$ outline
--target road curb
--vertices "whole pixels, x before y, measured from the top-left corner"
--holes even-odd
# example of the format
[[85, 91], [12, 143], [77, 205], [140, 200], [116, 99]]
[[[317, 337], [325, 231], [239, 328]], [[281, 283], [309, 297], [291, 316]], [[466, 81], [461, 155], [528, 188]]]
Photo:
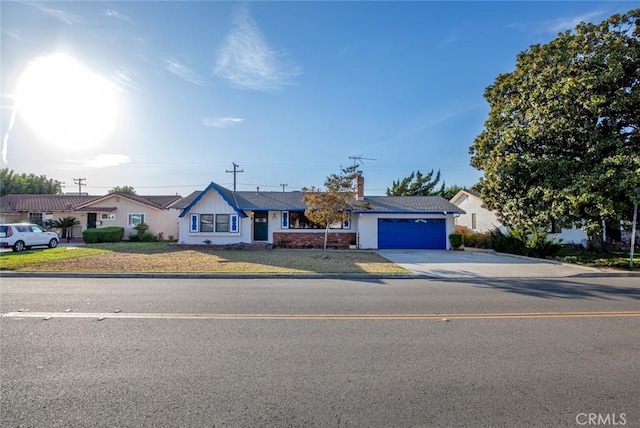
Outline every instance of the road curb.
[[284, 273], [276, 274], [225, 274], [203, 273], [189, 273], [185, 274], [177, 273], [107, 273], [75, 272], [0, 272], [0, 277], [13, 278], [25, 277], [38, 278], [127, 278], [136, 279], [134, 278], [162, 279], [395, 279], [434, 278], [430, 276], [418, 274], [382, 274], [378, 275], [374, 274], [299, 274], [295, 273], [289, 274]]
[[477, 279], [511, 280], [524, 279], [559, 279], [582, 278], [626, 277], [640, 277], [640, 272], [587, 272], [564, 276], [544, 277], [492, 277], [470, 276], [448, 276], [430, 275], [422, 273], [410, 274], [298, 274], [228, 274], [194, 273], [183, 274], [177, 273], [107, 273], [75, 272], [25, 272], [1, 271], [0, 278], [77, 278], [106, 279], [110, 278], [127, 279], [343, 279], [347, 280], [406, 279], [462, 280]]

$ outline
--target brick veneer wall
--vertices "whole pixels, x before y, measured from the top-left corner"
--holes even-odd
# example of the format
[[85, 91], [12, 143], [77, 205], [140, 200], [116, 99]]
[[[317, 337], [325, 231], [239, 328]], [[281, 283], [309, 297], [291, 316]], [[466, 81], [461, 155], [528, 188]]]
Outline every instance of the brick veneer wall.
[[[324, 231], [315, 233], [303, 232], [273, 232], [273, 244], [278, 247], [297, 248], [322, 248], [324, 244]], [[327, 248], [333, 248], [344, 249], [348, 248], [351, 243], [356, 241], [356, 233], [339, 233], [333, 232], [328, 235]]]

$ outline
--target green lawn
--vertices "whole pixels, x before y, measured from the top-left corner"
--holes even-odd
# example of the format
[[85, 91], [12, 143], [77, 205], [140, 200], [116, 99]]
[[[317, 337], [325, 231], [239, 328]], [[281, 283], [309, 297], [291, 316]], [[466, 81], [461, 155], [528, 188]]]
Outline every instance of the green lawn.
[[351, 273], [374, 274], [408, 274], [408, 271], [369, 251], [327, 251], [325, 255], [319, 250], [289, 250], [283, 249], [261, 250], [239, 249], [216, 249], [204, 246], [195, 246], [185, 247], [163, 243], [117, 243], [115, 244], [97, 244], [74, 247], [62, 246], [55, 249], [38, 249], [17, 253], [3, 253], [0, 257], [0, 270], [41, 272], [164, 273]]
[[[604, 252], [605, 253], [592, 253], [576, 250], [567, 250], [563, 249], [557, 254], [557, 258], [562, 261], [569, 263], [574, 263], [592, 267], [608, 267], [625, 269], [629, 269], [630, 256], [629, 251], [620, 250]], [[640, 255], [637, 251], [634, 255], [634, 265], [633, 270], [640, 270]]]

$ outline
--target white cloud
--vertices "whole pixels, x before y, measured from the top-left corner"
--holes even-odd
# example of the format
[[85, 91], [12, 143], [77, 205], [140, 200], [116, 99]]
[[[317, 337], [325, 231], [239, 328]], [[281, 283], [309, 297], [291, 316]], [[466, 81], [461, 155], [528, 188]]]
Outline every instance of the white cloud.
[[44, 13], [45, 13], [66, 24], [70, 25], [75, 23], [80, 22], [80, 17], [76, 15], [66, 12], [62, 10], [50, 8], [43, 4], [34, 2], [33, 3], [29, 2], [28, 4]]
[[208, 118], [205, 118], [203, 121], [204, 126], [222, 128], [226, 128], [237, 125], [243, 122], [245, 119], [234, 117], [212, 117]]
[[82, 164], [83, 167], [92, 168], [100, 168], [113, 167], [128, 163], [130, 162], [130, 157], [125, 155], [119, 154], [99, 154], [90, 159], [78, 161], [73, 160], [69, 160], [69, 162]]
[[125, 67], [120, 67], [115, 74], [114, 82], [117, 86], [119, 90], [123, 92], [127, 92], [125, 88], [133, 90], [137, 92], [141, 91], [141, 85], [137, 83], [133, 72]]
[[130, 17], [124, 14], [113, 9], [106, 9], [104, 12], [105, 15], [116, 19], [130, 23], [134, 23], [133, 22]]
[[594, 18], [598, 18], [603, 16], [603, 11], [595, 11], [574, 17], [564, 18], [558, 18], [554, 20], [546, 22], [543, 26], [546, 31], [557, 33], [575, 29], [580, 22], [591, 22]]
[[170, 72], [176, 75], [187, 82], [192, 83], [198, 85], [202, 85], [206, 82], [197, 73], [185, 65], [174, 59], [168, 59], [164, 61], [164, 68]]
[[246, 7], [239, 7], [234, 16], [232, 29], [225, 38], [217, 53], [216, 64], [213, 71], [215, 75], [228, 80], [234, 85], [243, 88], [268, 92], [280, 89], [284, 86], [292, 83], [293, 79], [301, 73], [301, 67], [284, 63], [285, 52], [281, 51], [275, 51], [270, 48], [262, 32], [250, 15]]
[[14, 30], [4, 30], [2, 33], [11, 38], [21, 41], [25, 41], [28, 39], [24, 38], [20, 29], [16, 29]]

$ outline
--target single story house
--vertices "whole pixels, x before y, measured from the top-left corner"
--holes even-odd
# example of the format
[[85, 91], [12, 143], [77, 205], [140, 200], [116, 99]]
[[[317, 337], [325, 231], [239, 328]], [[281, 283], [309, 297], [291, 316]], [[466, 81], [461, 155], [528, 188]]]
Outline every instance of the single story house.
[[[479, 194], [471, 190], [462, 189], [449, 201], [465, 212], [455, 219], [455, 225], [459, 227], [463, 227], [474, 232], [482, 233], [497, 229], [505, 232], [506, 228], [499, 220], [494, 212], [484, 207], [483, 202]], [[549, 230], [549, 237], [559, 240], [567, 244], [584, 244], [587, 239], [587, 234], [584, 230], [576, 228], [569, 229], [559, 228], [556, 224], [551, 224]]]
[[[178, 242], [182, 244], [205, 244], [222, 245], [259, 243], [291, 247], [322, 247], [324, 238], [324, 228], [313, 223], [303, 214], [306, 208], [302, 192], [232, 191], [213, 182], [203, 190], [194, 193], [174, 204], [173, 208], [180, 208]], [[356, 200], [367, 204], [368, 208], [354, 208], [348, 220], [332, 226], [328, 246], [342, 248], [353, 246], [363, 249], [450, 249], [448, 235], [454, 232], [454, 217], [465, 212], [442, 197], [432, 196], [401, 197], [395, 196], [364, 196], [364, 178], [360, 174], [357, 179]]]
[[134, 227], [140, 223], [147, 223], [150, 232], [157, 235], [161, 234], [166, 239], [174, 238], [178, 236], [177, 218], [178, 212], [170, 209], [171, 205], [183, 198], [179, 195], [169, 196], [142, 196], [123, 193], [113, 193], [103, 196], [67, 195], [23, 194], [7, 195], [0, 198], [0, 222], [7, 223], [24, 221], [44, 225], [48, 221], [66, 217], [75, 217], [79, 224], [71, 229], [71, 237], [81, 237], [83, 231], [89, 228], [95, 228], [116, 226], [125, 228], [125, 239], [136, 233]]

